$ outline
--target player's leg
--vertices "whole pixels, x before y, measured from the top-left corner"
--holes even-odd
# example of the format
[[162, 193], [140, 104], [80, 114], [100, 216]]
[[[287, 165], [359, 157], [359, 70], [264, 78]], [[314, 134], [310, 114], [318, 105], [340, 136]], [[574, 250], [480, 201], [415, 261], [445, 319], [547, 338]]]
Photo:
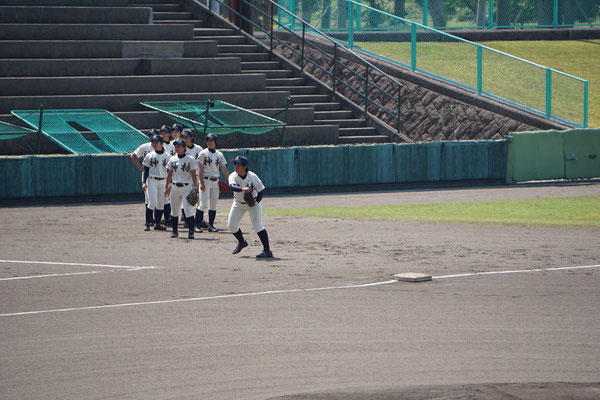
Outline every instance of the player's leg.
[[242, 231], [239, 227], [241, 219], [246, 211], [246, 209], [241, 206], [238, 206], [234, 200], [231, 208], [228, 219], [228, 227], [230, 231], [234, 236], [237, 239], [238, 243], [236, 247], [232, 253], [237, 254], [244, 248], [248, 246], [247, 242], [244, 238]]
[[205, 187], [205, 191], [200, 191], [200, 202], [198, 207], [196, 211], [196, 225], [199, 229], [202, 228], [207, 228], [208, 226], [204, 220], [204, 214], [208, 206], [209, 198], [209, 189]]
[[208, 228], [209, 232], [217, 232], [217, 230], [214, 226], [216, 215], [217, 205], [219, 197], [219, 191], [218, 182], [212, 182], [214, 183], [210, 189], [210, 193], [209, 195], [210, 201], [208, 215], [209, 213], [209, 219]]
[[171, 210], [170, 197], [166, 197], [166, 201], [164, 207], [164, 222], [166, 226], [170, 226], [171, 220], [170, 222]]
[[165, 210], [166, 197], [164, 193], [165, 187], [165, 180], [161, 180], [156, 182], [157, 190], [157, 204], [155, 210], [155, 223], [154, 230], [166, 230], [166, 226], [161, 223], [163, 215], [163, 211]]
[[255, 256], [258, 258], [269, 258], [274, 257], [270, 248], [268, 234], [262, 223], [262, 206], [259, 202], [256, 205], [250, 208], [249, 213], [252, 224], [260, 239], [263, 246], [263, 252]]
[[170, 195], [171, 199], [171, 223], [173, 231], [171, 237], [178, 237], [178, 229], [179, 217], [181, 212], [183, 196], [182, 188], [176, 187], [178, 186], [173, 185], [171, 191]]
[[186, 221], [186, 225], [189, 231], [188, 236], [189, 239], [194, 239], [195, 221], [194, 213], [195, 209], [195, 205], [191, 205], [187, 200], [187, 196], [194, 188], [192, 187], [190, 191], [189, 186], [184, 193], [182, 204], [185, 215]]
[[150, 226], [154, 224], [154, 212], [157, 202], [157, 194], [155, 182], [153, 179], [147, 179], [147, 186], [145, 194], [147, 200], [146, 211], [146, 224], [144, 230], [149, 232]]
[[148, 190], [144, 191], [145, 214], [145, 224], [146, 228], [143, 230], [149, 230], [149, 225], [153, 224], [154, 223], [153, 218], [153, 212], [151, 208], [150, 210], [148, 203], [149, 203], [148, 194]]

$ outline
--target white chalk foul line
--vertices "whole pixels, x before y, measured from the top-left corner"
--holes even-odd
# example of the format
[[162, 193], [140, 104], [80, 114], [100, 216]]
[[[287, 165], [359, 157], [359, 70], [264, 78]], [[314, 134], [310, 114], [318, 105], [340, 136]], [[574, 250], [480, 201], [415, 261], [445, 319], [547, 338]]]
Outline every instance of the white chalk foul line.
[[0, 278], [0, 281], [21, 280], [41, 278], [56, 277], [62, 276], [85, 275], [92, 274], [96, 274], [104, 272], [105, 271], [90, 271], [86, 272], [63, 273], [57, 274], [49, 274], [39, 275], [25, 276], [5, 278]]
[[[109, 305], [95, 306], [35, 311], [1, 314], [0, 317], [6, 317], [50, 313], [90, 310], [107, 309], [162, 304], [166, 304], [212, 300], [278, 294], [334, 290], [360, 288], [378, 286], [399, 282], [396, 279], [387, 281], [363, 284], [302, 289], [291, 289], [285, 290], [256, 292], [236, 294], [213, 296], [183, 299], [150, 301], [144, 302], [115, 304]], [[498, 271], [483, 272], [440, 276], [431, 277], [433, 279], [444, 279], [485, 275], [495, 275], [521, 273], [544, 272], [583, 269], [600, 268], [600, 265], [591, 265], [589, 266], [561, 267], [555, 268], [520, 270]]]
[[30, 264], [49, 265], [72, 266], [93, 267], [97, 267], [119, 269], [125, 269], [133, 271], [148, 269], [153, 269], [153, 266], [146, 267], [134, 266], [111, 265], [103, 264], [75, 263], [56, 262], [42, 261], [11, 260], [10, 260], [0, 260], [0, 263]]

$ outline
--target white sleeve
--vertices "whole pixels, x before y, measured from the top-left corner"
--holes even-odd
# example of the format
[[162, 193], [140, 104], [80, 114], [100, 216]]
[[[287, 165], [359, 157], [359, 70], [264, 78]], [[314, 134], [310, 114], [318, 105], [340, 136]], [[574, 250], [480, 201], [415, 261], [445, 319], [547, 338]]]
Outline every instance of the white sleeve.
[[260, 179], [257, 175], [254, 175], [254, 188], [258, 194], [258, 192], [260, 192], [265, 189], [265, 187]]
[[172, 170], [171, 159], [170, 157], [167, 162], [167, 167], [166, 167], [168, 171]]
[[220, 153], [220, 165], [224, 165], [223, 166], [227, 165], [227, 163], [226, 159], [222, 153]]
[[229, 184], [236, 184], [235, 177], [236, 179], [237, 174], [234, 172], [229, 175]]
[[143, 153], [143, 149], [146, 144], [141, 144], [134, 152], [134, 154], [139, 158], [141, 157]]
[[148, 153], [144, 158], [142, 165], [146, 167], [150, 167], [150, 155], [153, 153]]
[[198, 171], [199, 169], [198, 162], [192, 158], [192, 161], [194, 162], [191, 163], [190, 170]]
[[203, 152], [200, 152], [197, 159], [198, 162], [203, 164], [204, 163], [205, 155]]

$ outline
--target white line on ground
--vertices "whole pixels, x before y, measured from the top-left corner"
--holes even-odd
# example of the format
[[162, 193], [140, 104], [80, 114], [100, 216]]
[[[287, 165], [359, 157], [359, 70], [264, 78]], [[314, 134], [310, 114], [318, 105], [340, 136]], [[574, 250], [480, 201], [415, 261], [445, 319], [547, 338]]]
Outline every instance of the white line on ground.
[[70, 266], [97, 267], [111, 268], [118, 269], [139, 270], [148, 269], [152, 269], [155, 267], [151, 266], [147, 267], [133, 266], [111, 265], [101, 264], [73, 263], [56, 262], [42, 261], [37, 261], [15, 260], [0, 260], [0, 263], [6, 263], [29, 264], [51, 265]]
[[16, 277], [4, 278], [0, 278], [0, 281], [21, 280], [40, 278], [64, 276], [81, 275], [96, 274], [104, 272], [102, 271], [90, 271], [86, 272], [76, 272], [72, 273], [50, 274], [38, 275], [26, 276]]
[[[118, 308], [148, 305], [165, 304], [210, 300], [245, 297], [275, 294], [281, 294], [305, 292], [347, 289], [370, 287], [390, 284], [399, 282], [396, 280], [389, 280], [387, 281], [352, 285], [302, 289], [295, 289], [246, 293], [182, 299], [153, 301], [133, 303], [127, 303], [97, 306], [92, 306], [72, 308], [34, 311], [0, 314], [0, 317], [20, 316], [36, 314], [53, 313], [75, 311], [92, 310]], [[499, 271], [482, 272], [431, 277], [434, 279], [443, 279], [484, 275], [494, 275], [520, 273], [543, 272], [571, 270], [596, 268], [600, 268], [600, 265], [592, 265], [588, 266], [563, 267], [555, 268], [521, 270]]]

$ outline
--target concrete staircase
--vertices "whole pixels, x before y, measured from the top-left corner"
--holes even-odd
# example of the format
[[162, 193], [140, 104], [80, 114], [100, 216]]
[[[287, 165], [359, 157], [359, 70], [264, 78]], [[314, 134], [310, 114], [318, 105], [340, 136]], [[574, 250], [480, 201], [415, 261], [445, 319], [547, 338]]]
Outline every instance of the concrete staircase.
[[[95, 0], [92, 8], [88, 0], [0, 0], [0, 120], [15, 122], [9, 111], [16, 109], [35, 109], [43, 104], [45, 108], [104, 108], [114, 113], [135, 127], [146, 131], [170, 121], [163, 114], [141, 108], [139, 101], [220, 99], [272, 116], [281, 111], [290, 95], [296, 104], [288, 111], [287, 145], [298, 145], [379, 142], [388, 140], [387, 136], [381, 136], [361, 118], [354, 118], [353, 112], [344, 109], [319, 87], [308, 83], [273, 59], [258, 46], [246, 43], [246, 38], [229, 29], [209, 26], [182, 8], [177, 0]], [[234, 134], [223, 136], [222, 147], [276, 146], [280, 144], [277, 135], [250, 136]], [[58, 150], [47, 142], [48, 152]]]

